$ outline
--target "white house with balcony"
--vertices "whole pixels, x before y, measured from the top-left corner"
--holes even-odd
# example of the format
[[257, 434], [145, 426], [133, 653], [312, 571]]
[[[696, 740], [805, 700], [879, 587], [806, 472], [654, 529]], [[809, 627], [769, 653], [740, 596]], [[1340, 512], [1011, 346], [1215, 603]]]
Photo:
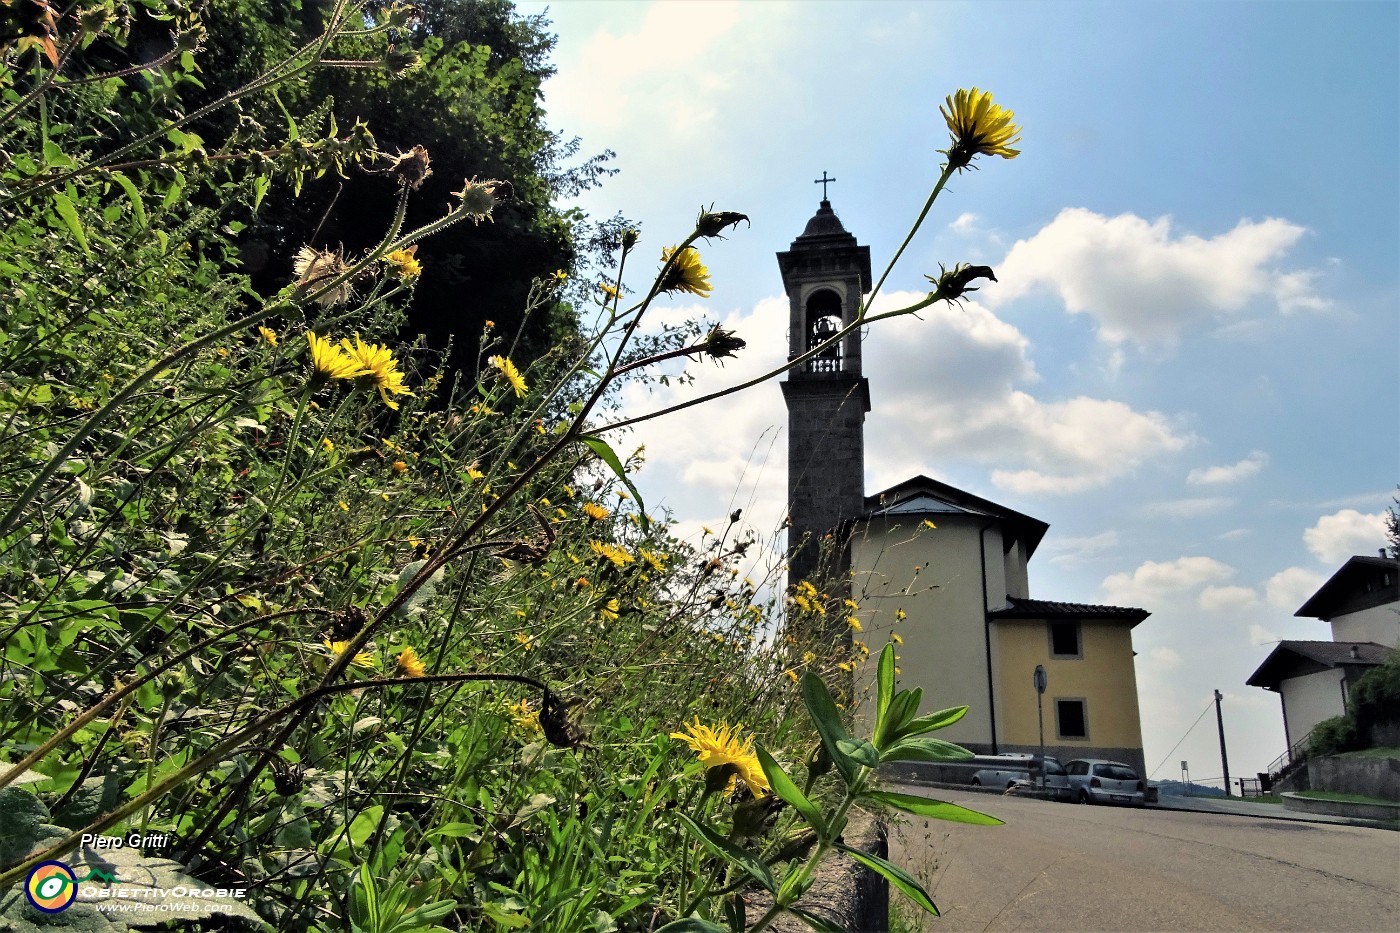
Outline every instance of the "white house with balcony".
[[1382, 664], [1400, 644], [1400, 562], [1383, 554], [1377, 557], [1353, 556], [1296, 611], [1294, 616], [1312, 618], [1331, 624], [1331, 641], [1282, 640], [1246, 683], [1280, 694], [1288, 751], [1284, 756], [1289, 759], [1320, 721], [1344, 714], [1351, 685], [1372, 668]]

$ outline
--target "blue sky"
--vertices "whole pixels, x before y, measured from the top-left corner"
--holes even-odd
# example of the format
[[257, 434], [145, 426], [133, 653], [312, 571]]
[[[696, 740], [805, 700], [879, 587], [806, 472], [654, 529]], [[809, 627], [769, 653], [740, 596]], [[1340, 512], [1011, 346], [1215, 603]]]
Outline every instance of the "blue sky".
[[[1291, 614], [1348, 556], [1384, 546], [1380, 518], [1400, 477], [1396, 400], [1400, 379], [1400, 4], [1271, 3], [593, 2], [519, 3], [521, 13], [548, 12], [560, 41], [545, 99], [552, 128], [582, 137], [585, 152], [614, 148], [620, 173], [577, 203], [600, 218], [620, 211], [641, 226], [645, 256], [687, 234], [701, 204], [748, 213], [753, 224], [702, 250], [716, 287], [710, 299], [658, 309], [657, 320], [696, 316], [735, 328], [750, 346], [725, 368], [698, 367], [695, 387], [628, 391], [628, 411], [641, 412], [758, 374], [785, 356], [786, 311], [776, 261], [817, 207], [823, 170], [837, 178], [829, 197], [844, 223], [883, 268], [935, 182], [947, 136], [937, 105], [958, 87], [989, 88], [1024, 128], [1020, 159], [991, 159], [953, 181], [885, 286], [890, 301], [927, 291], [923, 275], [962, 260], [993, 265], [999, 278], [962, 309], [940, 308], [871, 328], [863, 345], [874, 407], [866, 423], [868, 493], [922, 472], [1051, 523], [1031, 566], [1032, 596], [1142, 606], [1154, 614], [1134, 632], [1148, 768], [1169, 757], [1157, 778], [1173, 777], [1183, 757], [1201, 778], [1221, 773], [1209, 720], [1171, 750], [1220, 688], [1234, 775], [1253, 775], [1284, 749], [1278, 697], [1243, 683], [1279, 638], [1329, 639], [1329, 626]], [[784, 407], [776, 384], [641, 426], [618, 446], [647, 445], [648, 464], [638, 478], [649, 504], [669, 508], [687, 534], [738, 506], [766, 534], [780, 521], [785, 478]]]

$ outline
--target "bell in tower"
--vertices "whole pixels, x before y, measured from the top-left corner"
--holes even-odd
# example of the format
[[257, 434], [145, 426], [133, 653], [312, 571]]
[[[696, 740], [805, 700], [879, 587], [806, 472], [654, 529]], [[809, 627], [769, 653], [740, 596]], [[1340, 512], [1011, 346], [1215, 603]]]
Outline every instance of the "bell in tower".
[[[817, 211], [788, 251], [776, 254], [789, 304], [789, 361], [817, 352], [792, 370], [781, 384], [788, 411], [788, 448], [789, 584], [813, 578], [821, 568], [843, 579], [849, 569], [848, 526], [863, 510], [863, 420], [870, 407], [868, 383], [862, 374], [859, 327], [853, 329], [837, 342], [831, 339], [855, 320], [863, 296], [871, 290], [870, 248], [856, 244], [824, 197]], [[823, 545], [827, 545], [828, 563], [822, 568]]]

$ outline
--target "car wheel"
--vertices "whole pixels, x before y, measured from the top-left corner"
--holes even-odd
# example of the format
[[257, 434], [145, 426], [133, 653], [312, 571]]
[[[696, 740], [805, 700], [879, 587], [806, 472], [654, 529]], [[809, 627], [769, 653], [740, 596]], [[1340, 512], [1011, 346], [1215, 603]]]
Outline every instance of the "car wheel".
[[1081, 790], [1078, 797], [1077, 802], [1082, 805], [1088, 805], [1090, 802], [1090, 798], [1086, 791]]
[[1016, 781], [1008, 781], [1007, 786], [1007, 792], [1013, 790], [1016, 786]]
[[978, 778], [974, 777], [971, 781], [971, 786], [978, 787], [982, 786], [981, 782]]

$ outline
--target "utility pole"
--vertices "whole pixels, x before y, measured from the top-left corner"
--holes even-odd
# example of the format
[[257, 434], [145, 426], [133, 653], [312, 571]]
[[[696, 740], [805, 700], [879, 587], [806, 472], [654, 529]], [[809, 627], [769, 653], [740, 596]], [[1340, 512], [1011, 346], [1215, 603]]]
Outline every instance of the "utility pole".
[[1044, 753], [1045, 747], [1043, 721], [1043, 695], [1048, 685], [1048, 676], [1044, 666], [1038, 664], [1035, 669], [1033, 677], [1033, 684], [1037, 692], [1037, 703], [1039, 727], [1040, 762], [1040, 790], [1044, 790], [1046, 781], [1045, 776], [1045, 757]]
[[1221, 711], [1221, 703], [1223, 696], [1218, 689], [1214, 691], [1214, 696], [1217, 718], [1225, 794], [1231, 796], [1229, 771], [1225, 737], [1223, 725], [1223, 717]]

